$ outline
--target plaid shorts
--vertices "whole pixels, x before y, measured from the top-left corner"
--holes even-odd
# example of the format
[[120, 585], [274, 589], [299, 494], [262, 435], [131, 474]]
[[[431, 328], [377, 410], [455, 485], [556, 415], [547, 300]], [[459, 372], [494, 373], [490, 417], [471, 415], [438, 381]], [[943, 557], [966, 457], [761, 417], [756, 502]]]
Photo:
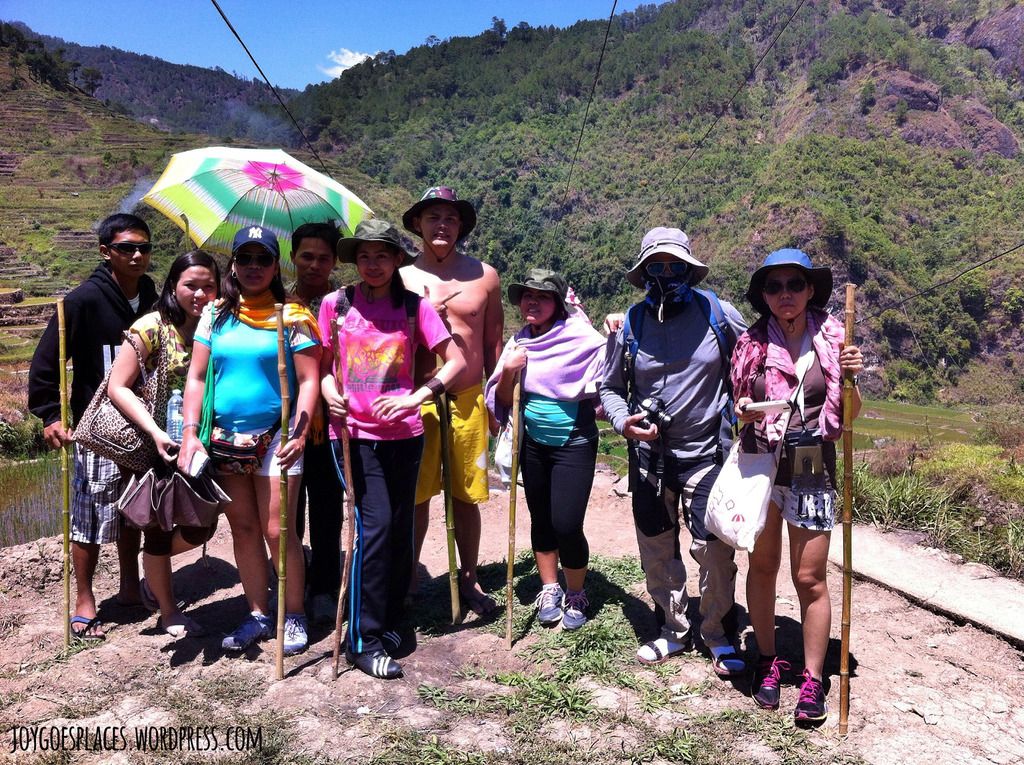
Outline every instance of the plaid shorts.
[[76, 443], [74, 447], [71, 516], [71, 541], [89, 544], [102, 544], [116, 541], [119, 536], [120, 516], [115, 506], [124, 485], [120, 468], [108, 459], [99, 456]]

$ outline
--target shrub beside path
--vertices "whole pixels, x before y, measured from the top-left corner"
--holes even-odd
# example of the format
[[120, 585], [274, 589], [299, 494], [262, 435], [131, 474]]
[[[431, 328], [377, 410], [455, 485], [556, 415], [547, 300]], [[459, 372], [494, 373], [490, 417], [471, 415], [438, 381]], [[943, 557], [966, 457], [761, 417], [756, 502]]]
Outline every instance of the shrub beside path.
[[[638, 562], [628, 499], [610, 471], [599, 470], [586, 523], [595, 563], [589, 586], [594, 619], [576, 634], [545, 630], [533, 620], [532, 598], [539, 584], [526, 554], [516, 561], [516, 647], [503, 650], [504, 617], [449, 627], [443, 526], [438, 502], [424, 554], [423, 583], [411, 613], [419, 627], [416, 651], [401, 660], [407, 675], [388, 684], [351, 671], [330, 679], [331, 632], [314, 628], [310, 650], [286, 661], [287, 679], [274, 683], [272, 640], [238, 658], [222, 654], [219, 638], [245, 613], [225, 523], [221, 525], [204, 562], [193, 552], [176, 562], [177, 595], [190, 603], [188, 612], [210, 629], [210, 637], [175, 641], [159, 630], [155, 616], [105, 600], [100, 607], [109, 634], [105, 643], [65, 650], [59, 614], [62, 600], [60, 540], [50, 538], [0, 551], [0, 761], [100, 763], [196, 762], [502, 763], [876, 763], [982, 764], [1024, 762], [1024, 657], [1012, 643], [969, 623], [922, 607], [898, 592], [911, 584], [948, 583], [969, 568], [915, 547], [903, 537], [856, 529], [854, 565], [876, 559], [884, 572], [854, 581], [850, 736], [837, 736], [841, 572], [830, 570], [835, 615], [828, 661], [830, 718], [820, 730], [801, 731], [791, 723], [799, 666], [799, 603], [784, 571], [777, 602], [780, 652], [795, 665], [778, 714], [754, 709], [745, 680], [722, 682], [698, 652], [652, 669], [634, 663], [635, 646], [655, 632]], [[123, 732], [126, 748], [27, 753], [16, 746], [31, 732], [51, 729]], [[503, 588], [507, 493], [495, 492], [485, 506], [481, 580], [490, 588]], [[993, 601], [1018, 614], [1024, 605], [994, 572], [959, 602]], [[97, 583], [101, 599], [117, 587], [114, 550], [103, 549]], [[517, 547], [528, 551], [528, 519], [521, 493]], [[742, 604], [745, 561], [740, 555], [739, 598]], [[688, 565], [691, 597], [697, 592], [693, 567]], [[756, 650], [747, 631], [742, 648]]]

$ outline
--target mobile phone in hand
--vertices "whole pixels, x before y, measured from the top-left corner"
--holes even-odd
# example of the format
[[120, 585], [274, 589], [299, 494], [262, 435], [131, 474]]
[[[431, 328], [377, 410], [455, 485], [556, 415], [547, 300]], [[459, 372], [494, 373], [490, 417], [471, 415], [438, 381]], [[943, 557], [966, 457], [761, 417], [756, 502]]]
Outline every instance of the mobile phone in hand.
[[205, 452], [197, 451], [193, 455], [186, 472], [188, 476], [194, 478], [199, 476], [205, 469], [209, 461], [209, 457]]

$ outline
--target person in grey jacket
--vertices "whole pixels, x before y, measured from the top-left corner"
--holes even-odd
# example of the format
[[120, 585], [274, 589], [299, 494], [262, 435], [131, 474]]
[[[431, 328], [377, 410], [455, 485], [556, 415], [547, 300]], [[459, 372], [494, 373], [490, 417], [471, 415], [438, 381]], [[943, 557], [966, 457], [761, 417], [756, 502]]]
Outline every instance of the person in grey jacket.
[[680, 550], [680, 511], [692, 538], [690, 553], [699, 566], [701, 639], [712, 655], [714, 670], [723, 677], [744, 673], [745, 665], [734, 649], [723, 621], [728, 622], [734, 605], [735, 575], [734, 550], [706, 531], [704, 520], [708, 497], [728, 447], [729, 380], [729, 358], [736, 339], [747, 327], [737, 309], [696, 285], [708, 275], [708, 267], [692, 256], [688, 236], [678, 228], [655, 227], [644, 236], [635, 265], [626, 274], [628, 281], [647, 290], [644, 300], [631, 308], [609, 346], [600, 398], [613, 429], [627, 439], [632, 507], [642, 565], [660, 629], [659, 636], [639, 647], [636, 658], [643, 664], [656, 664], [691, 648], [691, 626], [687, 615], [686, 572]]

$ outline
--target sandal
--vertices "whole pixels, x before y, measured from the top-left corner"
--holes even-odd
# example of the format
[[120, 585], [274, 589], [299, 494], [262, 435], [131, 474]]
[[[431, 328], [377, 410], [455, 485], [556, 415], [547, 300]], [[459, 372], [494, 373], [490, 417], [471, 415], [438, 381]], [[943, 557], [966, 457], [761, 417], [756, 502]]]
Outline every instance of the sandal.
[[[70, 627], [72, 635], [75, 639], [88, 642], [100, 642], [106, 639], [106, 635], [102, 631], [102, 623], [97, 615], [92, 618], [76, 615], [70, 619]], [[75, 625], [85, 625], [79, 630], [75, 630]]]
[[742, 675], [746, 672], [746, 663], [742, 656], [739, 655], [732, 646], [719, 646], [710, 648], [712, 656], [712, 666], [714, 670], [719, 677], [726, 678]]
[[665, 637], [660, 637], [646, 643], [637, 650], [636, 657], [639, 662], [646, 665], [653, 665], [662, 663], [670, 658], [684, 653], [689, 650], [691, 643], [688, 639], [680, 641], [669, 639]]
[[191, 637], [196, 638], [205, 636], [207, 634], [205, 628], [200, 624], [189, 616], [182, 614], [183, 623], [178, 624], [174, 624], [164, 627], [161, 619], [161, 625], [167, 634], [174, 638], [179, 639], [183, 637]]
[[487, 616], [493, 614], [498, 610], [498, 606], [495, 600], [487, 594], [473, 590], [468, 593], [460, 589], [459, 594], [463, 604], [479, 616]]

